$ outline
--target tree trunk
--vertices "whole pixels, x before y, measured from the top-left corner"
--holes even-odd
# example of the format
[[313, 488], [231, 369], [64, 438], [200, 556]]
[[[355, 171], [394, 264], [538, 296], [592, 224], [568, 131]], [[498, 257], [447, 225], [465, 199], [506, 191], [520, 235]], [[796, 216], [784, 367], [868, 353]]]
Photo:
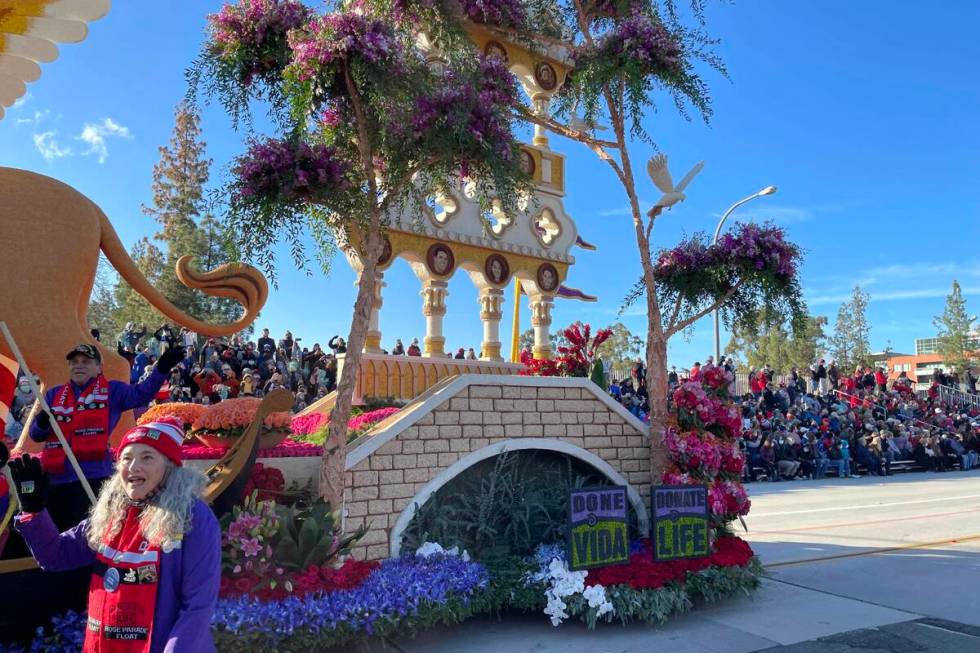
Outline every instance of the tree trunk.
[[650, 424], [650, 453], [651, 483], [655, 485], [660, 484], [662, 475], [669, 463], [662, 439], [667, 424], [668, 412], [667, 394], [668, 390], [667, 375], [667, 342], [665, 336], [654, 334], [651, 328], [647, 344], [647, 384]]
[[378, 227], [373, 225], [363, 242], [362, 268], [358, 281], [358, 291], [354, 306], [352, 321], [346, 345], [347, 349], [343, 368], [337, 389], [337, 399], [330, 415], [328, 434], [324, 447], [319, 476], [319, 494], [335, 510], [342, 509], [345, 481], [347, 423], [351, 412], [353, 395], [356, 385], [362, 351], [367, 333], [375, 292], [377, 261], [381, 251], [382, 238]]

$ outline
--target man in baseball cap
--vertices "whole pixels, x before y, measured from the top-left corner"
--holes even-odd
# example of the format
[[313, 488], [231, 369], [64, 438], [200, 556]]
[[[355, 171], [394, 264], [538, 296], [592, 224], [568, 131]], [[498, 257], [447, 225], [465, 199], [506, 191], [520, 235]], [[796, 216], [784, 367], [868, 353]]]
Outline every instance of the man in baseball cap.
[[[103, 483], [113, 472], [113, 462], [109, 449], [109, 437], [124, 411], [147, 405], [155, 396], [173, 368], [183, 357], [183, 347], [172, 347], [162, 355], [150, 375], [141, 383], [132, 384], [104, 378], [102, 367], [102, 353], [97, 345], [81, 342], [67, 353], [69, 382], [49, 389], [44, 398], [93, 490], [97, 496]], [[49, 414], [41, 410], [35, 419], [30, 432], [31, 440], [45, 443], [40, 459], [50, 487], [48, 495], [48, 509], [59, 530], [66, 530], [78, 524], [88, 512], [88, 500], [81, 483], [67, 459], [67, 454], [53, 431]]]

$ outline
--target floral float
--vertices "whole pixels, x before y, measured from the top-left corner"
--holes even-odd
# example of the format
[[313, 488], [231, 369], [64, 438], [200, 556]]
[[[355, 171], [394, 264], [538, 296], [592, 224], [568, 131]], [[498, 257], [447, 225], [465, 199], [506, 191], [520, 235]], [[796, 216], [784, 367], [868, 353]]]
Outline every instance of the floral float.
[[176, 402], [165, 402], [156, 404], [147, 409], [137, 420], [137, 424], [144, 424], [158, 420], [163, 417], [173, 417], [183, 421], [185, 433], [189, 430], [193, 424], [205, 411], [206, 407], [199, 404]]
[[550, 376], [589, 377], [597, 360], [596, 355], [598, 349], [612, 334], [612, 330], [608, 328], [597, 330], [593, 338], [591, 334], [591, 326], [575, 323], [561, 332], [568, 344], [557, 346], [557, 355], [550, 359], [536, 359], [527, 351], [521, 352], [521, 362], [526, 368], [519, 373], [525, 376]]
[[709, 489], [709, 502], [713, 525], [719, 535], [727, 533], [728, 523], [748, 513], [751, 503], [741, 482], [744, 457], [738, 446], [742, 425], [738, 411], [728, 399], [728, 390], [734, 379], [732, 374], [717, 366], [707, 366], [702, 372], [700, 380], [687, 382], [679, 386], [671, 396], [675, 412], [674, 422], [665, 430], [663, 441], [672, 465], [663, 473], [662, 482], [669, 485], [706, 484]]
[[[252, 397], [226, 399], [209, 407], [192, 423], [191, 434], [207, 446], [218, 449], [229, 448], [253, 421], [262, 399]], [[263, 421], [263, 427], [259, 435], [259, 449], [267, 449], [274, 447], [283, 441], [289, 433], [290, 417], [288, 411], [268, 414]]]

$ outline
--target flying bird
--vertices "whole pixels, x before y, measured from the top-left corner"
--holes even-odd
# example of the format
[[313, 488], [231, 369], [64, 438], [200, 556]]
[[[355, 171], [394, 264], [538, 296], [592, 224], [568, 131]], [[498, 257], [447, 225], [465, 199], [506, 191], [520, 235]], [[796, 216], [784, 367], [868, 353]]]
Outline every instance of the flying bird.
[[647, 171], [654, 184], [663, 194], [648, 213], [652, 217], [665, 208], [670, 209], [674, 204], [686, 200], [686, 195], [682, 192], [692, 180], [704, 168], [704, 162], [698, 162], [675, 187], [667, 165], [667, 156], [663, 153], [650, 158], [647, 165]]
[[104, 16], [110, 9], [110, 0], [32, 0], [28, 2], [0, 0], [0, 119], [4, 114], [4, 107], [11, 107], [16, 100], [26, 94], [26, 84], [36, 81], [41, 75], [40, 64], [53, 61], [58, 55], [57, 43], [78, 43], [87, 36], [87, 24]]

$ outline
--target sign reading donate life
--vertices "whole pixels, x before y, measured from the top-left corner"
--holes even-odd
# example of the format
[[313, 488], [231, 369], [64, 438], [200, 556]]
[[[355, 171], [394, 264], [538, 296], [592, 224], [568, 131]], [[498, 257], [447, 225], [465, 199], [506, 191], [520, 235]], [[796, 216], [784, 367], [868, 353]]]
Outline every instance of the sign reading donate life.
[[709, 528], [709, 520], [707, 496], [707, 487], [702, 485], [685, 485], [681, 486], [654, 486], [652, 490], [654, 514], [653, 523], [654, 559], [659, 561], [681, 559], [701, 558], [710, 555], [708, 534]]
[[569, 553], [571, 571], [629, 563], [629, 548], [627, 518], [627, 496], [626, 487], [618, 486], [573, 489], [569, 492]]

